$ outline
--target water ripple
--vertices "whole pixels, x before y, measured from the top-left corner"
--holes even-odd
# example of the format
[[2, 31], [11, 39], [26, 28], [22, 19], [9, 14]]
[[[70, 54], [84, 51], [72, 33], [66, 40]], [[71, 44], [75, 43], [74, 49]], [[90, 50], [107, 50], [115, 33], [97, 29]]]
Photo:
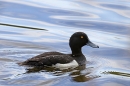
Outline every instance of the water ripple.
[[[70, 86], [76, 85], [87, 86], [85, 85], [92, 86], [105, 86], [109, 85], [116, 86], [114, 85], [125, 86], [129, 86], [130, 80], [129, 81], [130, 73], [129, 75], [130, 69], [130, 60], [129, 56], [130, 48], [129, 43], [130, 45], [129, 37], [130, 29], [129, 31], [130, 25], [130, 0], [104, 0], [106, 1], [100, 0], [56, 0], [55, 1], [49, 0], [17, 0], [0, 0], [0, 61], [0, 65], [1, 69], [0, 72], [0, 76], [1, 80], [0, 81], [1, 85], [31, 85], [29, 86], [36, 85], [49, 85], [59, 86], [63, 85]], [[48, 68], [42, 69], [29, 67], [24, 67], [17, 65], [17, 62], [25, 61], [25, 60], [34, 56], [41, 53], [48, 51], [59, 51], [65, 53], [71, 53], [69, 46], [69, 38], [73, 33], [79, 31], [86, 32], [91, 41], [98, 45], [99, 45], [100, 49], [94, 49], [86, 46], [82, 48], [82, 50], [87, 59], [87, 63], [85, 67], [81, 68], [62, 70], [56, 70], [53, 68]]]

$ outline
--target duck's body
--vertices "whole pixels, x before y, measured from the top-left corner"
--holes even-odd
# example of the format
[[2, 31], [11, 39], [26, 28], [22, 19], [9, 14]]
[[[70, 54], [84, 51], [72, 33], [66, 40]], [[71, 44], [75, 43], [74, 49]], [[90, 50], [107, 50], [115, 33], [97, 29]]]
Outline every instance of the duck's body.
[[89, 41], [89, 40], [86, 34], [82, 32], [77, 32], [73, 34], [70, 39], [69, 42], [70, 47], [72, 51], [72, 54], [65, 54], [58, 52], [46, 52], [44, 53], [29, 59], [28, 60], [21, 63], [23, 65], [39, 66], [50, 66], [54, 65], [53, 66], [55, 65], [57, 67], [63, 67], [67, 66], [70, 67], [68, 66], [72, 67], [74, 66], [85, 65], [86, 63], [86, 59], [84, 55], [82, 53], [81, 49], [84, 45], [88, 45], [92, 47], [98, 48], [98, 46]]
[[76, 62], [78, 63], [74, 63], [75, 65], [79, 64], [77, 65], [82, 65], [86, 63], [86, 59], [84, 55], [83, 54], [75, 56], [72, 56], [72, 54], [65, 54], [57, 52], [46, 52], [44, 53], [29, 59], [21, 64], [25, 65], [40, 66], [50, 66], [58, 64], [66, 64]]

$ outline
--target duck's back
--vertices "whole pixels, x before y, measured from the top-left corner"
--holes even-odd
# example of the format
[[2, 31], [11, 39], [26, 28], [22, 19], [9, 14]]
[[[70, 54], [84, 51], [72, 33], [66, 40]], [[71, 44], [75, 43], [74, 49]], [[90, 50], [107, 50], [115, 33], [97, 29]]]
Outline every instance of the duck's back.
[[70, 56], [72, 55], [66, 54], [65, 54], [57, 52], [46, 52], [44, 53], [29, 59], [24, 62], [20, 63], [22, 65], [39, 66], [47, 66], [45, 65], [50, 66], [57, 64], [57, 63], [60, 64], [64, 64], [72, 62], [74, 59]]

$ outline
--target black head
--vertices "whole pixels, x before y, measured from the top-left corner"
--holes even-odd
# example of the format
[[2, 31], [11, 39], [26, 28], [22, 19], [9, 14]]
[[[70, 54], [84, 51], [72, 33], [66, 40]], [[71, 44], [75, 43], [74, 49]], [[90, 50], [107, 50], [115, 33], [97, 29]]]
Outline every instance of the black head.
[[77, 53], [79, 53], [80, 52], [82, 47], [85, 45], [91, 46], [91, 47], [95, 48], [99, 48], [99, 47], [91, 42], [88, 37], [84, 32], [77, 32], [75, 33], [70, 37], [69, 44], [72, 51], [72, 52], [78, 50]]

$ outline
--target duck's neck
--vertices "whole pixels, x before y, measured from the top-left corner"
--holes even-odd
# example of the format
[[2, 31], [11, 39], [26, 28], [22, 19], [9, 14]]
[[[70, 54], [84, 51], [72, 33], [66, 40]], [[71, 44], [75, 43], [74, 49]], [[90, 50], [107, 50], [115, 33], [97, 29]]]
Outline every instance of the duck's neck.
[[72, 56], [75, 56], [82, 55], [82, 53], [81, 48], [73, 48], [71, 49], [72, 51]]

